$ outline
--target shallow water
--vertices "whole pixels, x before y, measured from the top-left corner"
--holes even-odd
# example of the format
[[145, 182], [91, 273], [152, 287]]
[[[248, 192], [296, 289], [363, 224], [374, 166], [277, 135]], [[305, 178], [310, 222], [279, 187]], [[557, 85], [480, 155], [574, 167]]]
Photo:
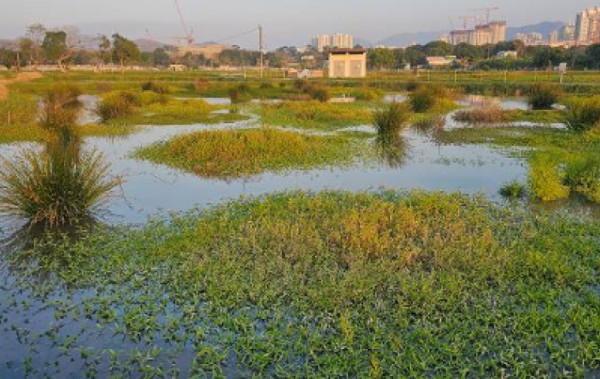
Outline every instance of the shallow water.
[[[303, 171], [292, 170], [282, 173], [267, 173], [243, 179], [230, 180], [206, 179], [163, 166], [130, 158], [135, 149], [181, 134], [204, 130], [247, 128], [255, 126], [255, 119], [226, 125], [159, 126], [142, 127], [138, 133], [123, 137], [95, 137], [86, 139], [84, 148], [101, 150], [111, 163], [113, 175], [122, 175], [125, 181], [120, 194], [115, 197], [108, 207], [107, 223], [144, 224], [150, 216], [166, 215], [169, 211], [186, 211], [196, 207], [202, 208], [245, 196], [256, 196], [279, 191], [304, 190], [314, 191], [327, 190], [367, 191], [385, 189], [402, 190], [419, 189], [437, 191], [460, 191], [470, 194], [482, 193], [493, 200], [499, 200], [498, 190], [502, 184], [515, 179], [524, 181], [528, 169], [521, 159], [511, 158], [485, 146], [471, 145], [439, 145], [426, 133], [408, 129], [403, 135], [407, 153], [405, 159], [397, 160], [384, 157], [358, 161], [350, 166], [332, 166]], [[20, 292], [15, 284], [19, 275], [0, 263], [0, 318], [0, 351], [0, 378], [24, 377], [27, 372], [26, 356], [33, 356], [31, 367], [51, 376], [78, 377], [95, 362], [84, 358], [75, 347], [84, 346], [101, 354], [108, 349], [118, 351], [123, 365], [129, 350], [137, 349], [145, 353], [153, 346], [163, 347], [168, 352], [174, 350], [173, 346], [158, 337], [151, 345], [124, 340], [122, 335], [115, 335], [113, 326], [98, 328], [96, 322], [83, 317], [58, 320], [54, 312], [58, 307], [47, 305], [53, 301], [81, 306], [98, 294], [90, 290], [68, 290], [59, 287], [49, 298], [36, 298], [30, 291]], [[185, 373], [194, 357], [194, 348], [187, 346], [175, 355], [175, 364]], [[32, 148], [34, 144], [0, 145], [0, 155], [10, 157], [23, 148]], [[234, 353], [227, 359], [231, 368], [225, 367], [226, 376], [235, 377], [241, 373], [236, 366], [237, 358]], [[100, 377], [108, 377], [109, 363], [106, 356], [94, 367], [101, 373]], [[340, 133], [349, 132], [375, 133], [371, 126], [357, 126], [343, 129]], [[163, 353], [152, 364], [170, 364], [170, 358]], [[70, 336], [77, 336], [76, 345], [64, 347]], [[523, 102], [505, 103], [504, 107], [521, 107]], [[87, 99], [86, 107], [92, 107], [93, 99]], [[37, 350], [31, 353], [29, 346], [35, 346]]]

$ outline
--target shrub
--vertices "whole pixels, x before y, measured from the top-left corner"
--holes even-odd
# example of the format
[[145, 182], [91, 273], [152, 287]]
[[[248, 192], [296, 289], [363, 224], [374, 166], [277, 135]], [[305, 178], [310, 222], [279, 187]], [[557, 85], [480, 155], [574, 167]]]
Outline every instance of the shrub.
[[531, 158], [531, 164], [529, 176], [530, 186], [533, 194], [538, 198], [544, 201], [552, 201], [567, 198], [570, 193], [570, 188], [564, 184], [565, 178], [565, 174], [562, 172], [556, 159], [547, 154], [539, 154]]
[[273, 84], [270, 82], [262, 82], [259, 87], [261, 89], [265, 90], [274, 88]]
[[374, 125], [379, 135], [393, 135], [398, 133], [403, 128], [410, 117], [408, 106], [400, 103], [392, 103], [387, 106], [380, 109], [374, 112]]
[[209, 89], [209, 85], [208, 80], [204, 79], [198, 79], [194, 81], [194, 89], [197, 91], [203, 92], [208, 90]]
[[565, 183], [571, 187], [575, 191], [580, 193], [590, 200], [596, 203], [600, 203], [600, 156], [596, 154], [592, 155], [586, 155], [575, 155], [570, 157], [567, 161], [565, 177]]
[[143, 91], [149, 91], [154, 92], [158, 94], [170, 94], [171, 92], [170, 88], [167, 85], [159, 83], [151, 82], [145, 82], [147, 83], [143, 83], [141, 87]]
[[502, 196], [510, 200], [515, 200], [520, 199], [525, 197], [527, 192], [526, 187], [522, 184], [515, 180], [504, 185], [500, 188], [499, 193]]
[[436, 85], [431, 85], [429, 86], [421, 86], [411, 93], [409, 97], [409, 101], [411, 105], [414, 112], [419, 113], [424, 113], [432, 110], [440, 100], [447, 98], [447, 91], [444, 87]]
[[57, 129], [75, 124], [78, 115], [82, 105], [78, 98], [81, 94], [80, 88], [76, 86], [68, 84], [57, 84], [49, 88], [44, 95], [42, 99], [42, 111], [41, 124], [48, 129]]
[[103, 160], [101, 155], [93, 152], [78, 156], [43, 154], [31, 151], [24, 153], [14, 161], [2, 160], [0, 174], [0, 214], [26, 220], [31, 225], [39, 225], [52, 228], [75, 225], [91, 219], [95, 210], [107, 199], [111, 192], [119, 183], [118, 179], [108, 177], [109, 167]]
[[569, 129], [575, 131], [586, 131], [592, 128], [596, 124], [600, 122], [600, 97], [593, 97], [584, 99], [580, 98], [572, 99], [566, 103], [566, 113], [565, 120]]
[[487, 107], [478, 107], [471, 109], [457, 111], [453, 116], [454, 121], [462, 122], [472, 124], [489, 124], [505, 122], [509, 120], [508, 115], [502, 111], [502, 109], [498, 106], [491, 106]]
[[98, 105], [97, 112], [103, 122], [119, 118], [130, 116], [135, 113], [135, 107], [141, 105], [141, 97], [136, 93], [128, 91], [118, 91], [116, 92], [112, 92], [106, 95]]
[[314, 87], [316, 88], [311, 88], [309, 93], [312, 98], [313, 99], [324, 103], [329, 101], [331, 97], [330, 93], [328, 89], [324, 87]]
[[558, 86], [546, 83], [536, 85], [531, 88], [528, 102], [531, 108], [535, 110], [541, 110], [552, 109], [552, 106], [559, 101], [562, 91]]
[[356, 96], [358, 100], [367, 101], [379, 101], [383, 98], [384, 94], [380, 91], [375, 89], [369, 88], [363, 88]]
[[240, 84], [237, 88], [233, 88], [229, 90], [229, 96], [232, 104], [238, 104], [251, 101], [252, 100], [252, 96], [250, 92], [250, 87], [246, 84]]

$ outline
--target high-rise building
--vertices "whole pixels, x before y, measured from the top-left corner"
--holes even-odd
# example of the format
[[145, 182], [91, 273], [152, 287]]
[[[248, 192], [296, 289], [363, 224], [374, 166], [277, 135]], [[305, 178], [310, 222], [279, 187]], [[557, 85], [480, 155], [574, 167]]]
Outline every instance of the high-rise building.
[[350, 49], [354, 47], [354, 43], [353, 36], [348, 34], [343, 34], [337, 33], [339, 34], [335, 34], [332, 38], [332, 46], [333, 48], [337, 48]]
[[327, 35], [317, 35], [313, 38], [313, 42], [312, 44], [315, 49], [320, 52], [322, 52], [328, 48], [332, 47], [331, 40], [331, 36]]
[[472, 45], [480, 46], [490, 44], [496, 44], [500, 42], [504, 42], [506, 39], [506, 22], [494, 21], [487, 24], [477, 26], [473, 29], [465, 30], [455, 30], [450, 33], [450, 44], [457, 45], [461, 43], [466, 43]]
[[600, 7], [593, 7], [585, 10], [577, 14], [577, 21], [575, 27], [575, 39], [578, 45], [587, 45], [600, 42]]
[[537, 32], [532, 32], [527, 34], [521, 33], [517, 33], [514, 38], [514, 40], [519, 40], [523, 42], [526, 46], [539, 46], [544, 45], [544, 39], [543, 35]]

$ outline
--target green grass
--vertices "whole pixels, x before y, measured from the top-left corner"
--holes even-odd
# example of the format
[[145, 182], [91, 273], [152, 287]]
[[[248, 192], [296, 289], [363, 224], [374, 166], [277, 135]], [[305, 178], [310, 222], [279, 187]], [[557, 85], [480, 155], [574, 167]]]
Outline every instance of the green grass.
[[207, 131], [182, 136], [141, 149], [136, 152], [136, 158], [150, 160], [156, 163], [165, 164], [205, 177], [228, 178], [242, 177], [269, 171], [279, 171], [293, 169], [302, 169], [352, 161], [358, 153], [352, 150], [358, 147], [359, 142], [348, 136], [311, 136], [271, 129], [254, 129], [242, 131]]
[[360, 102], [343, 104], [333, 104], [323, 103], [316, 101], [300, 101], [298, 102], [285, 102], [278, 104], [269, 104], [261, 106], [256, 111], [262, 119], [262, 123], [269, 126], [279, 126], [330, 131], [349, 126], [364, 125], [368, 125], [372, 124], [372, 104]]
[[42, 128], [37, 125], [37, 117], [39, 114], [38, 104], [35, 96], [16, 93], [10, 93], [8, 100], [0, 100], [0, 143], [7, 143], [26, 140], [35, 141], [41, 141], [44, 137], [44, 132]]
[[[567, 217], [528, 214], [512, 209], [499, 209], [484, 200], [457, 195], [414, 193], [354, 194], [333, 192], [316, 194], [295, 193], [230, 203], [205, 212], [151, 223], [143, 228], [120, 228], [93, 232], [77, 243], [62, 242], [46, 244], [12, 257], [11, 269], [18, 273], [13, 292], [33, 290], [54, 313], [35, 335], [22, 341], [27, 346], [45, 346], [76, 362], [94, 362], [84, 366], [103, 375], [113, 361], [111, 376], [168, 372], [178, 362], [181, 376], [198, 375], [333, 377], [409, 377], [594, 376], [600, 366], [600, 347], [596, 341], [600, 330], [600, 302], [598, 298], [600, 259], [600, 224], [596, 221], [579, 222]], [[135, 351], [100, 349], [88, 335], [94, 328], [131, 345]], [[32, 348], [28, 355], [30, 364], [42, 368], [49, 353]], [[70, 319], [90, 320], [80, 335], [62, 326]], [[5, 303], [10, 311], [26, 310], [32, 303], [9, 300]], [[9, 327], [9, 321], [0, 320], [1, 327]], [[68, 290], [74, 296], [60, 298]], [[57, 370], [65, 367], [60, 359]]]

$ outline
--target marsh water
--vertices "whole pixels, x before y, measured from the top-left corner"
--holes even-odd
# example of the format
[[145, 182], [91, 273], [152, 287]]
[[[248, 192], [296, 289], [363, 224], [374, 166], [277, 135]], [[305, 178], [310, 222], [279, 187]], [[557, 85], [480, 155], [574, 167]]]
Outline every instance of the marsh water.
[[[281, 173], [269, 173], [233, 180], [206, 179], [161, 165], [135, 159], [131, 156], [136, 149], [182, 134], [203, 130], [251, 128], [257, 123], [255, 119], [230, 124], [178, 126], [147, 126], [130, 135], [122, 137], [95, 137], [86, 139], [83, 148], [99, 150], [112, 165], [112, 173], [123, 177], [124, 183], [108, 207], [103, 220], [110, 224], [143, 225], [150, 217], [166, 216], [170, 212], [187, 211], [194, 208], [203, 208], [248, 196], [258, 196], [274, 192], [299, 190], [314, 191], [328, 190], [373, 191], [384, 189], [404, 191], [414, 189], [482, 194], [493, 200], [500, 200], [498, 190], [504, 183], [514, 180], [525, 181], [527, 169], [525, 161], [505, 155], [486, 146], [476, 145], [446, 145], [437, 143], [431, 134], [411, 129], [404, 132], [402, 145], [407, 151], [400, 160], [375, 155], [373, 159], [361, 159], [349, 165], [321, 167], [309, 170], [292, 170]], [[31, 369], [51, 376], [74, 377], [89, 368], [90, 362], [83, 354], [65, 353], [65, 349], [71, 349], [75, 347], [65, 343], [76, 335], [77, 345], [97, 350], [122, 352], [134, 348], [146, 353], [150, 346], [142, 342], [125, 341], [110, 328], [97, 328], [95, 322], [82, 317], [77, 319], [70, 317], [57, 321], [52, 306], [47, 306], [49, 298], [39, 299], [29, 291], [15, 290], [18, 275], [3, 263], [0, 270], [0, 378], [24, 377]], [[96, 295], [95, 291], [79, 290], [72, 291], [61, 288], [50, 294], [50, 301], [83, 303]], [[182, 368], [188, 367], [193, 357], [193, 349], [189, 348], [178, 353], [175, 362]], [[29, 144], [0, 145], [0, 154], [5, 157], [13, 156]], [[498, 100], [504, 109], [521, 109], [527, 105], [521, 99]], [[86, 111], [82, 117], [83, 122], [93, 121], [93, 98], [86, 98]], [[341, 132], [358, 131], [375, 134], [371, 126], [358, 126]], [[95, 370], [108, 373], [108, 363], [103, 361]], [[169, 347], [167, 342], [158, 340], [153, 345]], [[227, 358], [235, 368], [235, 355]], [[2, 233], [12, 233], [13, 229], [4, 227]], [[480, 100], [471, 97], [465, 103], [473, 103]], [[33, 341], [36, 349], [33, 353], [29, 348]], [[221, 104], [223, 100], [214, 100], [213, 103]], [[32, 361], [24, 361], [25, 357], [32, 357]], [[401, 101], [402, 97], [395, 97], [394, 101]]]

